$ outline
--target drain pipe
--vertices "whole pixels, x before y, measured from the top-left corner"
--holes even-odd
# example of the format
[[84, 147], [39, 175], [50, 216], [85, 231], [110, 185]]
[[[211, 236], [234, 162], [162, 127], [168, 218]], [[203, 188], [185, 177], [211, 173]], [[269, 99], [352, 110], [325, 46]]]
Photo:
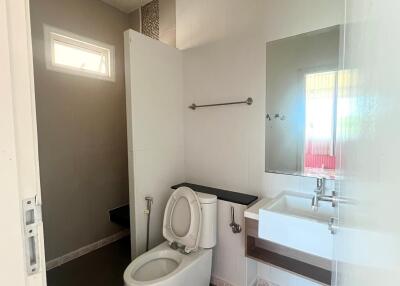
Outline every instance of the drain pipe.
[[145, 210], [145, 214], [147, 214], [147, 229], [146, 246], [146, 253], [149, 249], [149, 245], [150, 227], [150, 220], [151, 210], [151, 206], [153, 202], [153, 197], [147, 196], [146, 195], [145, 199], [147, 203], [147, 209]]

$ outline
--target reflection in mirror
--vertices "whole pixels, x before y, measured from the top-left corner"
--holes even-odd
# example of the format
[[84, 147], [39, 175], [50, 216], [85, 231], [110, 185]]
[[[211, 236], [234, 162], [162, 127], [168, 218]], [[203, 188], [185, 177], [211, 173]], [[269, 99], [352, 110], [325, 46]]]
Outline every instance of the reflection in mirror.
[[336, 165], [335, 150], [336, 118], [336, 104], [338, 80], [338, 70], [340, 26], [336, 26], [267, 43], [267, 81], [266, 116], [266, 172], [300, 175], [308, 176], [334, 178]]

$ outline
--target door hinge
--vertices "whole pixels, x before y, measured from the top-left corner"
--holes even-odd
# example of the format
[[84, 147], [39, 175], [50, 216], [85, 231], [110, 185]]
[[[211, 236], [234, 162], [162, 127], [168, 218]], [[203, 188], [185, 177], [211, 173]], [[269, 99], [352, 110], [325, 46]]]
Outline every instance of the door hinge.
[[23, 221], [24, 225], [25, 247], [25, 251], [26, 267], [28, 275], [36, 274], [36, 273], [40, 272], [40, 257], [38, 233], [38, 228], [42, 221], [41, 205], [38, 204], [36, 196], [35, 197], [23, 200]]

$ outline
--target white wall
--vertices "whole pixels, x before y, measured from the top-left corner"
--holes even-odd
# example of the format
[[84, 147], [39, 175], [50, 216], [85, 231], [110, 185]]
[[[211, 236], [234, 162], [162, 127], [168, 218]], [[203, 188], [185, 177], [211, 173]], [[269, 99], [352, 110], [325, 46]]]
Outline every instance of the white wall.
[[180, 51], [129, 29], [125, 34], [127, 101], [128, 127], [128, 144], [129, 160], [131, 223], [132, 257], [144, 252], [146, 240], [146, 216], [144, 212], [146, 205], [145, 196], [151, 195], [155, 200], [152, 208], [150, 230], [150, 249], [164, 240], [162, 236], [162, 224], [165, 206], [172, 191], [170, 186], [184, 181], [183, 113], [182, 108], [183, 99], [182, 86], [182, 57]]
[[[151, 216], [151, 233], [150, 248], [164, 240], [161, 233], [163, 216], [166, 203], [172, 191], [169, 186], [185, 181], [184, 172], [183, 119], [183, 108], [182, 77], [182, 52], [130, 30], [125, 35], [128, 127], [128, 139], [130, 186], [132, 259], [144, 252], [146, 233], [145, 196], [150, 195], [154, 197], [154, 203]], [[213, 277], [215, 284], [219, 277], [235, 286], [239, 280], [243, 286], [246, 279], [246, 269], [245, 249], [239, 246], [244, 246], [244, 231], [240, 234], [233, 234], [230, 225], [230, 209], [232, 205], [235, 209], [235, 221], [244, 227], [244, 211], [247, 206], [218, 200], [218, 223], [217, 246], [213, 250]]]
[[[176, 0], [177, 30], [177, 47], [184, 49], [183, 64], [185, 105], [241, 100], [251, 96], [254, 100], [254, 105], [210, 108], [193, 111], [185, 108], [185, 175], [187, 181], [248, 193], [257, 194], [264, 196], [273, 196], [283, 190], [312, 191], [315, 186], [314, 180], [281, 175], [264, 174], [265, 149], [264, 123], [266, 87], [265, 58], [265, 42], [342, 23], [343, 15], [343, 1], [317, 0], [259, 0], [247, 1], [233, 0], [205, 1], [189, 0]], [[225, 279], [235, 285], [245, 285], [241, 277], [234, 281], [229, 280], [229, 275], [225, 272]], [[227, 253], [225, 259], [230, 260], [246, 258]], [[243, 248], [244, 244], [237, 243], [231, 247]]]
[[[235, 213], [235, 220], [243, 229], [245, 224], [244, 217], [244, 211], [247, 207], [243, 205], [231, 203], [226, 201], [218, 200], [218, 217], [217, 221], [218, 225], [217, 244], [213, 249], [212, 281], [214, 285], [221, 285], [220, 281], [228, 282], [232, 285], [245, 285], [246, 277], [246, 272], [242, 270], [246, 269], [245, 249], [242, 247], [238, 247], [238, 245], [245, 245], [244, 229], [240, 234], [234, 234], [230, 226], [229, 225], [231, 220], [230, 216], [231, 206], [234, 207]], [[242, 282], [239, 284], [236, 282], [238, 281]], [[232, 259], [233, 256], [236, 259]]]
[[264, 121], [266, 88], [265, 55], [265, 42], [334, 25], [343, 22], [342, 1], [319, 1], [313, 0], [297, 1], [283, 0], [229, 1], [225, 0], [213, 1], [177, 0], [177, 47], [184, 49], [184, 83], [185, 105], [236, 100], [242, 100], [250, 96], [254, 99], [254, 105], [211, 108], [194, 111], [185, 108], [185, 164], [187, 180], [243, 192], [268, 195], [268, 179], [264, 172], [264, 144], [265, 140]]

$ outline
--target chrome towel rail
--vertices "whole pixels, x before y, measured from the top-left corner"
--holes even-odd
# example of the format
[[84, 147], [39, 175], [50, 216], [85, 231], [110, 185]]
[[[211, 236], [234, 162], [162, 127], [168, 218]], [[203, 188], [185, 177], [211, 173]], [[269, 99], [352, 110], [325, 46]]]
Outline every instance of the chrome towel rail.
[[244, 104], [251, 105], [253, 103], [253, 99], [250, 97], [243, 101], [234, 102], [220, 103], [213, 104], [201, 105], [197, 105], [194, 103], [188, 107], [191, 108], [189, 109], [196, 110], [198, 108], [206, 107], [219, 106], [227, 105]]

